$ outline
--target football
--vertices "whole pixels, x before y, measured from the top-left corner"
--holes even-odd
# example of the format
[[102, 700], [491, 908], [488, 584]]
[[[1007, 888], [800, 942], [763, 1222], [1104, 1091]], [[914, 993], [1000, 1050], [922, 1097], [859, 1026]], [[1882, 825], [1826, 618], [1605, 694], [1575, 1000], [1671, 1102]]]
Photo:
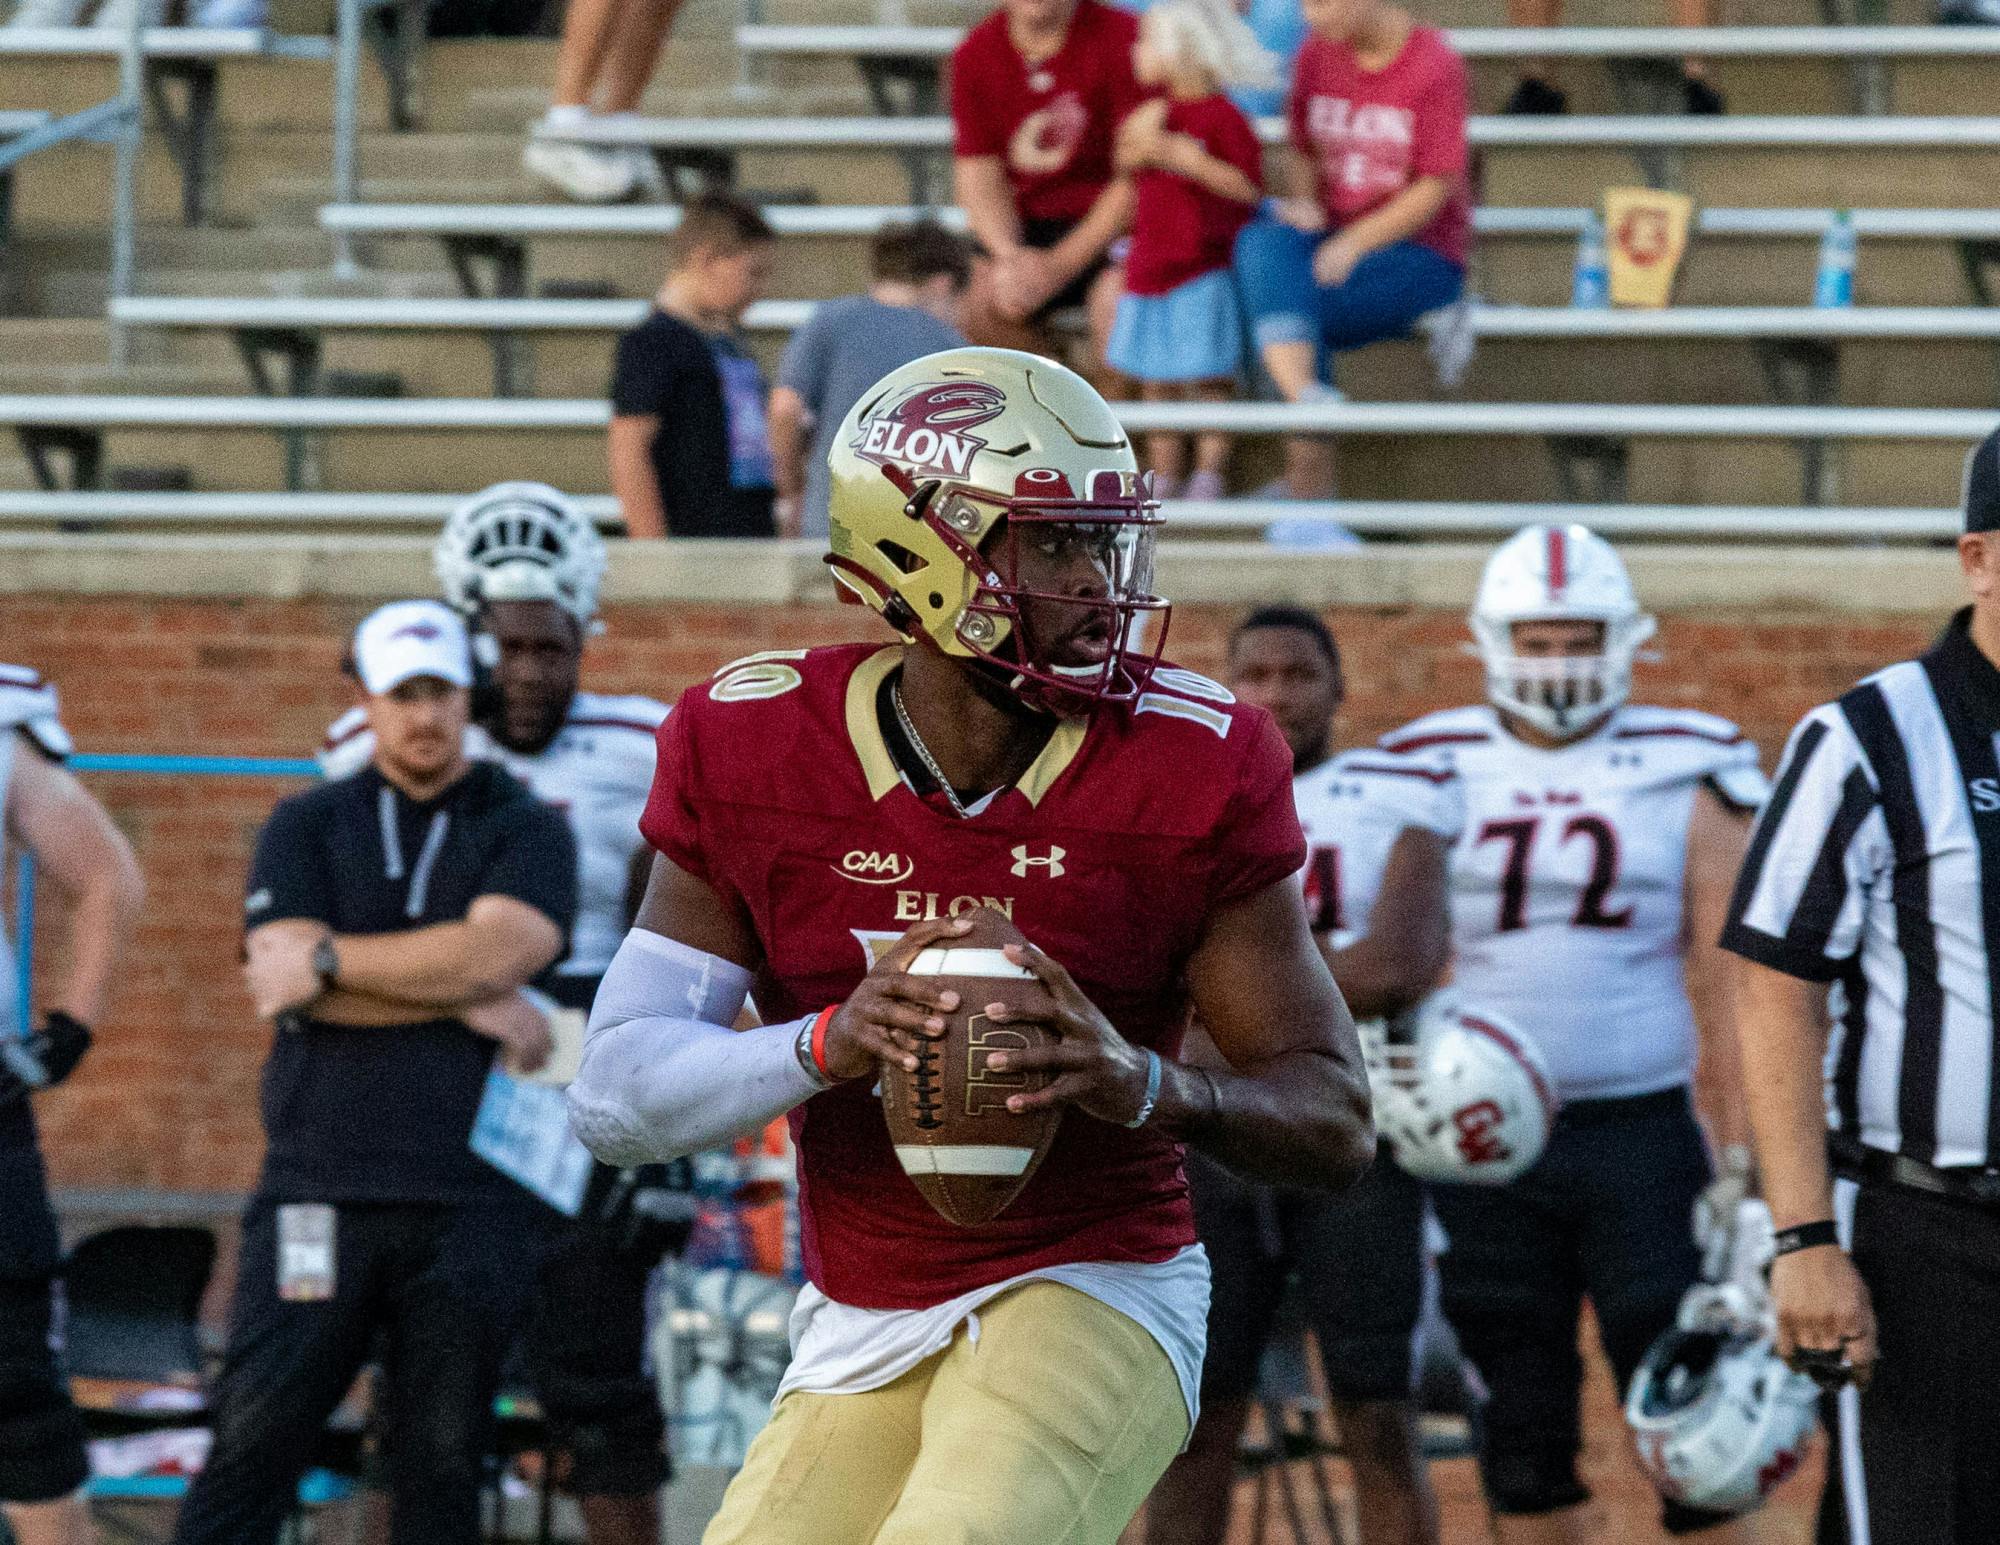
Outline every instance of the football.
[[1015, 1114], [1006, 1108], [1008, 1096], [1046, 1085], [1048, 1074], [991, 1068], [994, 1052], [1016, 1050], [1055, 1039], [1052, 1033], [1037, 1025], [990, 1021], [983, 1010], [994, 1002], [1022, 1008], [1047, 1002], [1047, 991], [1028, 971], [1003, 955], [1004, 946], [1027, 942], [1011, 921], [998, 911], [983, 908], [967, 915], [974, 926], [966, 935], [920, 952], [910, 970], [960, 994], [959, 1008], [947, 1016], [945, 1034], [921, 1047], [916, 1071], [885, 1065], [881, 1086], [889, 1133], [902, 1168], [940, 1215], [961, 1226], [977, 1226], [998, 1216], [1026, 1185], [1050, 1147], [1061, 1119], [1060, 1109]]

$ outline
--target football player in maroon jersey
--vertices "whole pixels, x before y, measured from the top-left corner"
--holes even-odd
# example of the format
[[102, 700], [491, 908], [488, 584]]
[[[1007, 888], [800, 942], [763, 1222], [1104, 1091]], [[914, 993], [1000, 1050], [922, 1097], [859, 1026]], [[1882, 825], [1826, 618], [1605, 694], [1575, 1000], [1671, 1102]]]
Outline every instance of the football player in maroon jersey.
[[[649, 1161], [713, 1145], [788, 1111], [798, 1150], [805, 1287], [792, 1321], [794, 1356], [772, 1414], [706, 1536], [707, 1543], [1111, 1545], [1191, 1429], [1204, 1344], [1208, 1278], [1180, 1166], [1185, 1142], [1248, 1174], [1334, 1188], [1351, 1183], [1373, 1155], [1366, 1081], [1351, 1021], [1310, 932], [1295, 874], [1304, 857], [1286, 744], [1268, 717], [1205, 678], [1161, 664], [1134, 641], [1151, 612], [1150, 551], [1159, 515], [1116, 418], [1081, 377], [1034, 355], [964, 348], [921, 359], [887, 377], [850, 412], [832, 451], [831, 563], [845, 593], [884, 615], [903, 642], [755, 655], [686, 693], [661, 735], [659, 773], [641, 829], [659, 853], [644, 909], [603, 982], [570, 1108], [580, 1136], [611, 1163]], [[915, 1068], [914, 1048], [959, 1005], [904, 969], [982, 904], [1006, 912], [1032, 943], [1010, 953], [1050, 989], [1052, 1045], [1010, 1055], [1005, 1070], [1049, 1069], [1054, 1080], [1007, 1103], [1065, 1107], [1052, 1147], [1017, 1199], [990, 1224], [960, 1228], [932, 1210], [899, 1165], [873, 1084], [883, 1062]], [[1174, 1058], [1192, 1006], [1229, 1065], [1197, 1071]], [[753, 982], [762, 1029], [729, 1029]]]

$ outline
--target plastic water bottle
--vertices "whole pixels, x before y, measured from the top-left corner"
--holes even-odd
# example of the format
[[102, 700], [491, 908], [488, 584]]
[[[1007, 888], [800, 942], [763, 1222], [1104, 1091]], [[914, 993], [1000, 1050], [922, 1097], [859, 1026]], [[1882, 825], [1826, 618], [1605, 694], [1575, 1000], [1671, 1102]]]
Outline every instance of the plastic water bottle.
[[1851, 213], [1844, 209], [1835, 212], [1824, 233], [1820, 248], [1813, 304], [1818, 307], [1851, 307], [1854, 302], [1854, 279], [1858, 249], [1857, 237]]
[[1605, 229], [1599, 216], [1594, 211], [1588, 214], [1579, 238], [1574, 268], [1571, 303], [1573, 307], [1599, 309], [1609, 306], [1609, 276]]

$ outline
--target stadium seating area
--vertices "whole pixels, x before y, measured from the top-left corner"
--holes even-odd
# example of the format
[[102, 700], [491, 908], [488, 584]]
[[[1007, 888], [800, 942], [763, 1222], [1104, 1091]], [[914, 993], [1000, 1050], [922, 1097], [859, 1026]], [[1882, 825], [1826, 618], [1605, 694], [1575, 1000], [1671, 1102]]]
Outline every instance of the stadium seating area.
[[[1869, 540], [1931, 539], [1949, 528], [1935, 506], [1965, 445], [1992, 423], [2000, 315], [1990, 304], [2000, 230], [1988, 193], [2000, 168], [2000, 119], [1980, 114], [2000, 76], [2000, 30], [1935, 27], [1907, 0], [1875, 26], [1824, 26], [1796, 0], [1760, 0], [1698, 43], [1731, 96], [1731, 117], [1655, 117], [1658, 64], [1690, 41], [1597, 6], [1532, 50], [1567, 57], [1579, 112], [1561, 119], [1475, 118], [1483, 184], [1470, 373], [1445, 391], [1416, 339], [1353, 357], [1346, 405], [1132, 408], [1132, 427], [1212, 421], [1245, 434], [1251, 470], [1287, 428], [1339, 433], [1344, 522], [1372, 537], [1500, 530], [1550, 502], [1584, 503], [1599, 526], [1632, 534], [1785, 538], [1805, 529]], [[413, 127], [392, 127], [392, 69], [363, 69], [358, 200], [329, 202], [335, 74], [323, 11], [278, 8], [280, 35], [159, 31], [150, 34], [134, 294], [106, 303], [114, 157], [99, 144], [68, 142], [7, 163], [6, 141], [101, 100], [116, 82], [116, 39], [91, 31], [0, 33], [0, 420], [15, 432], [0, 465], [0, 519], [6, 523], [381, 524], [431, 516], [440, 497], [504, 473], [601, 493], [609, 338], [643, 311], [672, 204], [585, 208], [536, 203], [517, 167], [521, 133], [541, 103], [553, 45], [534, 41], [437, 42], [406, 54]], [[942, 186], [936, 64], [976, 5], [936, 0], [883, 25], [870, 0], [767, 0], [748, 27], [735, 4], [696, 0], [642, 119], [604, 132], [653, 147], [677, 187], [721, 179], [772, 198], [781, 244], [773, 295], [748, 318], [758, 350], [772, 355], [818, 299], [860, 287], [865, 236]], [[1659, 312], [1573, 311], [1566, 302], [1575, 234], [1602, 188], [1646, 179], [1682, 187], [1702, 208], [1674, 308]], [[1476, 107], [1490, 114], [1525, 43], [1491, 5], [1457, 1], [1435, 14], [1474, 63]], [[1815, 238], [1839, 208], [1854, 208], [1861, 253], [1852, 309], [1812, 308]], [[1270, 512], [1228, 502], [1182, 510], [1177, 526], [1192, 535], [1255, 530]]]

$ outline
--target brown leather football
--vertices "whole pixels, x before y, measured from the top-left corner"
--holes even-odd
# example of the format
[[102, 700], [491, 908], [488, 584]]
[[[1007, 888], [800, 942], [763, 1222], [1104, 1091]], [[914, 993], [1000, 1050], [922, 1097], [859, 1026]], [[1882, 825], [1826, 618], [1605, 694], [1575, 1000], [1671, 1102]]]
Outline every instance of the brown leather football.
[[902, 1168], [940, 1215], [964, 1227], [988, 1222], [1005, 1209], [1026, 1185], [1050, 1147], [1061, 1118], [1060, 1108], [1013, 1114], [1004, 1103], [1010, 1095], [1045, 1086], [1047, 1073], [991, 1069], [991, 1054], [1054, 1040], [1053, 1033], [1038, 1025], [990, 1021], [983, 1010], [992, 1002], [1018, 1007], [1047, 1003], [1047, 991], [1035, 977], [1001, 953], [1006, 945], [1027, 942], [1009, 918], [984, 907], [966, 915], [973, 925], [969, 933], [920, 952], [910, 971], [959, 993], [960, 1005], [947, 1019], [945, 1035], [922, 1046], [916, 1072], [885, 1064], [881, 1084], [889, 1132]]

